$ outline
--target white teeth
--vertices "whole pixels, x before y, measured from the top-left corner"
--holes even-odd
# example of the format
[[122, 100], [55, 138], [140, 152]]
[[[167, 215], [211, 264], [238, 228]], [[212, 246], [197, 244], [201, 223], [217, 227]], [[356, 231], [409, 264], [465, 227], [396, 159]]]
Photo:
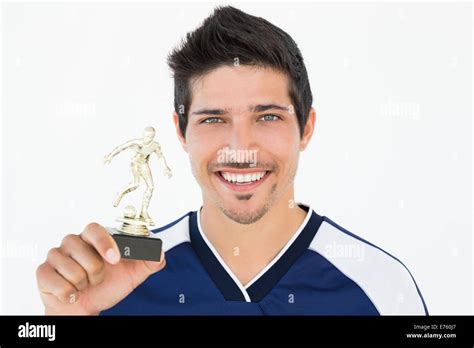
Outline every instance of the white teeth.
[[221, 172], [222, 176], [226, 181], [236, 183], [247, 183], [254, 182], [259, 180], [264, 176], [265, 176], [266, 172], [260, 172], [245, 174], [236, 174], [228, 172]]

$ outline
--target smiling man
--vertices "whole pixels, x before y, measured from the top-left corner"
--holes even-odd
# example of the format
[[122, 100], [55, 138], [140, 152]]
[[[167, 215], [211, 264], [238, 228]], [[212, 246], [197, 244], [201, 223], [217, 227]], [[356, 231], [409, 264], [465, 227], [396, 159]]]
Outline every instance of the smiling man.
[[82, 234], [65, 236], [61, 247], [51, 249], [47, 259], [37, 270], [38, 286], [48, 314], [101, 314], [282, 315], [347, 315], [428, 314], [421, 294], [410, 272], [399, 260], [313, 211], [309, 205], [295, 204], [294, 183], [300, 152], [307, 148], [314, 131], [316, 118], [309, 81], [301, 53], [292, 38], [285, 32], [261, 18], [254, 17], [232, 7], [217, 9], [169, 55], [169, 64], [174, 73], [175, 90], [174, 121], [179, 139], [190, 160], [193, 174], [202, 189], [203, 207], [153, 232], [162, 239], [166, 260], [159, 263], [139, 261], [121, 260], [117, 247], [103, 227], [90, 223]]

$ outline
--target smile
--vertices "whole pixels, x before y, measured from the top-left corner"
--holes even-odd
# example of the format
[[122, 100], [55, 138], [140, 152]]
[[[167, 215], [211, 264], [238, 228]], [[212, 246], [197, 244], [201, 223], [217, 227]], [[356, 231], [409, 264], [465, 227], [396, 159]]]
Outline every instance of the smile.
[[227, 171], [219, 171], [215, 173], [218, 178], [229, 188], [235, 191], [246, 191], [251, 190], [262, 184], [268, 177], [271, 173], [271, 171], [251, 171], [253, 172], [245, 171]]

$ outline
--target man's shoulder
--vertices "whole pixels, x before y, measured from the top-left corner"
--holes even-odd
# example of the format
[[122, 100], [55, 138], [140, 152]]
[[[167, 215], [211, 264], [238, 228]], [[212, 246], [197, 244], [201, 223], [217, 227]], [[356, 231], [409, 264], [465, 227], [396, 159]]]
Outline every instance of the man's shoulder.
[[188, 212], [171, 222], [161, 227], [152, 230], [153, 237], [160, 238], [163, 242], [163, 251], [166, 252], [183, 243], [190, 243], [189, 224], [189, 218], [193, 212]]
[[342, 273], [356, 283], [366, 294], [376, 307], [380, 314], [427, 314], [427, 310], [420, 291], [412, 275], [406, 266], [396, 257], [377, 246], [340, 226], [327, 217], [323, 217], [323, 221], [311, 243], [309, 249], [321, 255]]

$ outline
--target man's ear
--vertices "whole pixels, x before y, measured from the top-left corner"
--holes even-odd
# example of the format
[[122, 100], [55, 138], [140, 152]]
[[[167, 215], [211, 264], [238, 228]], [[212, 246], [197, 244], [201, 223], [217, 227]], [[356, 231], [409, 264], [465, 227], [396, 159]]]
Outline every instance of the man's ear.
[[175, 112], [173, 112], [173, 120], [174, 122], [177, 135], [184, 150], [185, 151], [187, 152], [187, 146], [185, 138], [181, 131], [180, 127], [179, 126], [179, 117], [177, 113]]
[[316, 118], [316, 112], [314, 108], [311, 108], [309, 114], [307, 122], [300, 143], [300, 151], [304, 151], [308, 144], [313, 134], [315, 126]]

